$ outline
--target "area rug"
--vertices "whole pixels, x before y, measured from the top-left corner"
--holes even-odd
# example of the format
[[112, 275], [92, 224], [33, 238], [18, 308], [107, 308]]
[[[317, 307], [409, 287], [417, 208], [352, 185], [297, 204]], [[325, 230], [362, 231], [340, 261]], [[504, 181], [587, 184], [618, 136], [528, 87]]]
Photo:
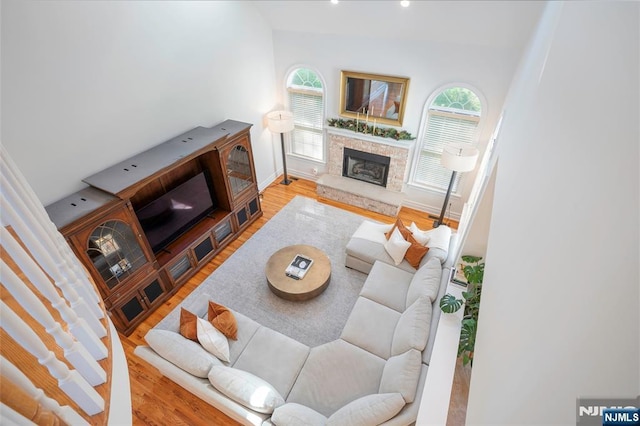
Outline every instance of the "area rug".
[[[205, 313], [207, 300], [213, 300], [311, 347], [332, 341], [339, 337], [366, 278], [365, 274], [345, 267], [345, 248], [348, 240], [365, 218], [353, 213], [320, 203], [310, 198], [297, 196], [289, 203], [248, 240], [183, 301], [181, 306], [199, 315]], [[265, 266], [270, 256], [279, 249], [293, 244], [308, 244], [323, 250], [330, 259], [332, 271], [330, 284], [322, 294], [311, 300], [300, 302], [287, 301], [273, 294], [269, 288], [265, 276]], [[179, 306], [155, 327], [174, 330], [179, 325]]]

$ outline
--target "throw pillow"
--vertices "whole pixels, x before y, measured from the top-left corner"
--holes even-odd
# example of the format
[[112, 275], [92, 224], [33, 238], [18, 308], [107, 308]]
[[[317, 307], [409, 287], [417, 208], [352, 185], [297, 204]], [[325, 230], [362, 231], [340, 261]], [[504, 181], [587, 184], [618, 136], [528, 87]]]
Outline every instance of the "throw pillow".
[[401, 394], [406, 402], [410, 403], [414, 401], [420, 376], [422, 365], [421, 353], [417, 349], [412, 349], [404, 353], [391, 357], [387, 361], [384, 368], [379, 389], [379, 393], [384, 393], [397, 392]]
[[384, 245], [384, 247], [387, 252], [393, 260], [396, 266], [401, 263], [408, 249], [411, 245], [411, 243], [405, 240], [402, 236], [397, 227], [391, 235], [389, 239]]
[[242, 405], [255, 411], [268, 414], [272, 413], [275, 409], [285, 403], [284, 399], [272, 385], [258, 377], [245, 371], [224, 366], [213, 366], [208, 375], [210, 383], [220, 392]]
[[304, 405], [293, 403], [287, 403], [275, 409], [270, 420], [275, 426], [323, 426], [326, 424], [327, 418], [314, 410]]
[[339, 409], [334, 414], [330, 416], [327, 422], [327, 426], [375, 425], [382, 424], [397, 414], [405, 406], [405, 401], [400, 393], [388, 393], [386, 394], [373, 394], [365, 396], [355, 400]]
[[407, 250], [404, 257], [409, 263], [413, 268], [418, 269], [419, 268], [422, 258], [426, 255], [429, 250], [429, 248], [422, 245], [413, 237], [411, 233], [407, 233], [409, 234], [404, 238], [411, 244]]
[[388, 240], [396, 229], [399, 231], [403, 238], [411, 244], [405, 253], [404, 257], [413, 268], [418, 268], [423, 257], [425, 256], [429, 249], [417, 241], [412, 235], [411, 231], [405, 227], [402, 221], [398, 218], [392, 228], [385, 235]]
[[450, 227], [444, 225], [440, 225], [440, 226], [424, 233], [429, 236], [429, 240], [427, 244], [429, 248], [433, 249], [437, 248], [448, 252], [452, 232]]
[[214, 327], [221, 331], [225, 336], [234, 340], [237, 340], [237, 330], [238, 332], [237, 322], [232, 312], [227, 308], [212, 301], [210, 301], [208, 307], [208, 320], [212, 323]]
[[429, 298], [432, 303], [436, 300], [440, 286], [442, 274], [442, 267], [439, 258], [433, 257], [426, 262], [413, 276], [406, 296], [406, 303], [405, 307], [410, 307], [421, 295]]
[[391, 354], [393, 356], [403, 353], [410, 349], [424, 350], [429, 336], [432, 311], [432, 302], [426, 297], [421, 297], [403, 312], [396, 325], [392, 341]]
[[414, 221], [412, 222], [409, 228], [410, 231], [415, 239], [421, 244], [426, 246], [430, 239], [430, 237], [428, 233], [430, 231], [424, 231], [418, 228]]
[[181, 307], [180, 316], [180, 334], [186, 338], [194, 341], [198, 343], [197, 332], [197, 316], [189, 311]]
[[197, 337], [202, 347], [222, 361], [229, 362], [230, 357], [229, 346], [227, 338], [209, 322], [201, 318], [197, 318]]
[[201, 378], [206, 378], [210, 370], [213, 365], [221, 365], [221, 361], [203, 349], [201, 345], [185, 338], [178, 333], [172, 331], [160, 329], [152, 329], [145, 335], [145, 339], [149, 346], [164, 359], [192, 375]]

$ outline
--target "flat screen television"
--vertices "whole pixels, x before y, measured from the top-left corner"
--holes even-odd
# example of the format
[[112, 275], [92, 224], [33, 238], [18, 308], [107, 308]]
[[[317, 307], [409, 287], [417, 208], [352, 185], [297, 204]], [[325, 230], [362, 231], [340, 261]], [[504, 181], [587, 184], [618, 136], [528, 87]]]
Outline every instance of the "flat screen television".
[[201, 172], [143, 207], [139, 208], [135, 212], [153, 251], [157, 252], [161, 250], [216, 208], [216, 201], [213, 195], [210, 176], [206, 172]]

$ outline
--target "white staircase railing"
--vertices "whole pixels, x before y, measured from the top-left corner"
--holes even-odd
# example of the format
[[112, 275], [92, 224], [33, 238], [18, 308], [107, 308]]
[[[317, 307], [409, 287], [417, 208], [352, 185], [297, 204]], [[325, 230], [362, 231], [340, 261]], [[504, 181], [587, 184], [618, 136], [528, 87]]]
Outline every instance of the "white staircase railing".
[[[0, 336], [3, 340], [0, 346], [0, 366], [1, 380], [11, 386], [12, 392], [0, 393], [0, 424], [30, 424], [37, 421], [36, 416], [53, 416], [70, 425], [108, 424], [109, 414], [104, 408], [115, 410], [111, 396], [116, 392], [128, 392], [128, 389], [111, 389], [114, 359], [107, 359], [117, 353], [118, 375], [126, 375], [128, 386], [128, 374], [120, 341], [105, 312], [100, 296], [95, 285], [49, 217], [44, 208], [2, 145], [0, 144], [0, 290]], [[25, 415], [25, 404], [15, 402], [28, 399], [29, 414]], [[130, 399], [124, 398], [129, 403], [125, 410], [130, 411]], [[31, 413], [34, 406], [38, 414]]]

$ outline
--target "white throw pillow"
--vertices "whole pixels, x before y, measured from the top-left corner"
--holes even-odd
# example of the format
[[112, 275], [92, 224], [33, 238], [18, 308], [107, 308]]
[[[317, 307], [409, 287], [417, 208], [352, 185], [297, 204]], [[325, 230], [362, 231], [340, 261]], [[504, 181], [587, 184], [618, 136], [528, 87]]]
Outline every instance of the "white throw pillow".
[[437, 248], [448, 252], [449, 248], [452, 231], [449, 227], [444, 225], [440, 225], [440, 226], [429, 231], [427, 233], [429, 237], [429, 241], [426, 246], [431, 249]]
[[442, 273], [442, 267], [439, 258], [433, 257], [418, 269], [412, 278], [409, 288], [407, 292], [405, 308], [411, 306], [419, 297], [423, 296], [428, 297], [432, 303], [436, 300], [440, 288]]
[[252, 374], [245, 371], [224, 366], [213, 366], [208, 375], [209, 382], [219, 391], [231, 399], [246, 407], [258, 412], [268, 414], [272, 413], [275, 409], [285, 403], [284, 399], [272, 385], [260, 378]]
[[364, 221], [358, 228], [353, 235], [352, 238], [359, 238], [378, 243], [383, 244], [387, 241], [385, 234], [391, 230], [394, 224], [382, 224], [376, 223], [369, 221]]
[[422, 365], [422, 360], [421, 353], [415, 349], [411, 349], [402, 354], [390, 357], [387, 361], [384, 368], [379, 389], [379, 393], [386, 393], [397, 392], [401, 394], [406, 402], [410, 403], [414, 401], [420, 376]]
[[326, 424], [327, 418], [323, 415], [308, 407], [297, 403], [287, 403], [275, 409], [270, 420], [275, 426], [323, 426]]
[[397, 414], [405, 406], [405, 401], [400, 393], [389, 393], [385, 394], [373, 394], [365, 396], [355, 400], [341, 408], [328, 418], [327, 426], [377, 425], [382, 424]]
[[426, 297], [422, 296], [403, 312], [396, 325], [392, 341], [391, 354], [393, 356], [401, 354], [410, 349], [424, 350], [429, 336], [432, 311], [432, 302]]
[[395, 228], [389, 239], [385, 242], [384, 247], [387, 252], [393, 260], [396, 266], [400, 264], [403, 260], [406, 253], [411, 244], [403, 238], [398, 228]]
[[222, 361], [229, 362], [230, 354], [228, 341], [225, 335], [213, 326], [210, 322], [205, 320], [202, 318], [197, 318], [196, 329], [197, 327], [197, 338], [202, 347]]
[[145, 335], [145, 339], [151, 348], [162, 357], [173, 364], [196, 377], [202, 378], [206, 378], [210, 370], [213, 365], [221, 365], [221, 361], [202, 348], [202, 346], [195, 342], [185, 338], [178, 333], [172, 331], [159, 329], [152, 329]]
[[426, 246], [429, 241], [430, 238], [428, 232], [430, 231], [424, 231], [418, 228], [414, 221], [409, 225], [409, 229], [415, 239], [421, 244], [425, 246]]

